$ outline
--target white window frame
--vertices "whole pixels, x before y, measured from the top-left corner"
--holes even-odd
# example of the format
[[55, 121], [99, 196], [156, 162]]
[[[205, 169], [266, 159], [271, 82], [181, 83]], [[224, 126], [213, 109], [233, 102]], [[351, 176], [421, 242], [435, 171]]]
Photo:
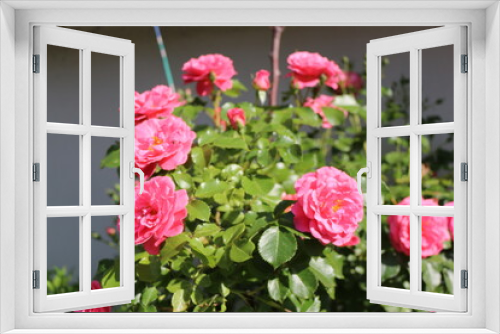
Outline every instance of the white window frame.
[[[34, 111], [34, 162], [39, 164], [39, 179], [33, 186], [34, 213], [33, 217], [34, 237], [34, 249], [33, 268], [39, 272], [38, 289], [34, 289], [34, 311], [39, 312], [83, 310], [88, 308], [129, 303], [134, 297], [135, 274], [134, 269], [134, 199], [134, 137], [135, 133], [134, 116], [134, 44], [126, 40], [63, 28], [42, 25], [34, 27], [34, 53], [39, 56], [39, 72], [33, 75], [34, 93], [33, 105]], [[79, 291], [71, 293], [47, 295], [47, 232], [48, 220], [52, 217], [66, 217], [79, 218]], [[47, 101], [48, 85], [47, 46], [52, 45], [79, 50], [79, 124], [56, 123], [48, 121]], [[79, 205], [71, 206], [47, 206], [47, 149], [47, 134], [70, 135], [79, 137]], [[92, 218], [96, 216], [120, 216], [119, 250], [120, 286], [91, 291], [91, 238]], [[119, 109], [120, 117], [118, 126], [97, 126], [91, 120], [91, 99], [92, 81], [91, 76], [92, 56], [94, 52], [110, 55], [117, 57], [120, 65], [119, 88], [120, 94]], [[116, 205], [92, 205], [91, 192], [92, 138], [107, 137], [120, 139], [120, 203]]]
[[[374, 303], [407, 307], [425, 310], [463, 312], [467, 310], [467, 290], [461, 288], [461, 270], [467, 270], [467, 243], [466, 232], [467, 186], [469, 182], [461, 181], [461, 163], [467, 163], [467, 131], [466, 126], [467, 104], [467, 73], [462, 73], [462, 55], [467, 55], [466, 27], [457, 25], [431, 29], [373, 40], [367, 45], [367, 163], [371, 168], [367, 182], [367, 298]], [[420, 219], [425, 216], [437, 216], [454, 217], [454, 255], [453, 294], [433, 293], [422, 291], [421, 231]], [[446, 134], [453, 134], [454, 165], [454, 207], [422, 206], [422, 176], [420, 167], [422, 163], [421, 135]], [[448, 45], [453, 47], [452, 59], [448, 59], [452, 64], [454, 98], [453, 103], [453, 121], [428, 124], [422, 124], [422, 59], [423, 50]], [[385, 215], [408, 215], [410, 220], [410, 289], [385, 288], [381, 283], [381, 252], [382, 248], [381, 229], [381, 218]], [[409, 58], [410, 104], [409, 125], [391, 126], [381, 124], [383, 109], [381, 97], [382, 69], [382, 58], [387, 56], [407, 53]], [[382, 138], [395, 138], [408, 137], [410, 142], [409, 151], [410, 205], [388, 205], [383, 203], [381, 187], [381, 166]]]
[[[15, 333], [78, 333], [77, 329], [87, 329], [85, 333], [143, 333], [147, 332], [166, 333], [342, 333], [500, 333], [500, 284], [500, 231], [498, 222], [500, 218], [500, 176], [497, 169], [500, 164], [500, 137], [498, 129], [500, 122], [500, 13], [497, 1], [349, 1], [235, 1], [229, 2], [213, 1], [195, 2], [185, 1], [151, 2], [119, 1], [91, 1], [66, 2], [6, 0], [0, 4], [0, 128], [0, 331]], [[403, 314], [376, 313], [306, 314], [65, 314], [33, 314], [30, 284], [32, 264], [29, 256], [32, 243], [31, 178], [32, 104], [29, 98], [32, 94], [31, 63], [32, 27], [37, 24], [53, 24], [65, 26], [92, 26], [173, 25], [177, 26], [232, 25], [379, 26], [397, 25], [412, 26], [466, 25], [469, 29], [469, 98], [468, 141], [470, 158], [469, 215], [469, 287], [468, 291], [469, 309], [467, 313]]]

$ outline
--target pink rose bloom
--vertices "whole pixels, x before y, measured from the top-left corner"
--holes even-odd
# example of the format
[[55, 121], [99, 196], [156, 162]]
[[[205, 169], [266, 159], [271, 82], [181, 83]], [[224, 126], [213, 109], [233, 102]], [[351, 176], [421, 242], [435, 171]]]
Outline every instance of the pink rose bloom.
[[302, 176], [295, 184], [298, 200], [291, 208], [294, 215], [294, 222], [296, 229], [302, 232], [309, 232], [323, 244], [333, 244], [337, 246], [347, 246], [355, 244], [360, 241], [354, 235], [359, 223], [363, 218], [363, 198], [357, 190], [357, 184], [355, 180], [344, 172], [332, 167], [322, 167], [316, 171]]
[[135, 187], [135, 244], [143, 244], [144, 249], [149, 253], [153, 255], [159, 254], [160, 246], [165, 239], [182, 233], [184, 228], [184, 220], [187, 215], [188, 196], [185, 189], [175, 191], [175, 185], [171, 178], [167, 176], [158, 176], [144, 183], [144, 192], [139, 195], [139, 187]]
[[318, 53], [314, 53], [302, 51], [298, 51], [290, 55], [287, 60], [288, 64], [288, 68], [292, 71], [289, 75], [293, 77], [293, 83], [297, 88], [302, 89], [306, 87], [314, 87], [318, 85], [323, 76], [326, 85], [334, 89], [338, 89], [338, 83], [342, 77], [343, 73], [339, 66], [334, 62], [329, 60]]
[[[430, 256], [439, 254], [443, 248], [443, 242], [450, 240], [450, 235], [448, 229], [448, 217], [421, 217], [422, 231], [422, 259]], [[390, 230], [390, 239], [392, 244], [396, 251], [400, 252], [409, 256], [410, 254], [410, 220], [409, 216], [388, 216], [388, 222]], [[438, 201], [435, 199], [422, 199], [422, 206], [438, 206]], [[407, 197], [397, 205], [410, 205], [410, 198]]]
[[270, 75], [269, 71], [265, 70], [259, 70], [256, 74], [254, 79], [253, 81], [253, 85], [256, 90], [266, 91], [270, 88], [271, 84], [269, 79]]
[[[83, 310], [76, 311], [74, 312], [85, 313], [104, 312], [111, 312], [112, 307], [111, 306], [107, 306], [105, 307], [101, 307]], [[91, 283], [91, 290], [97, 290], [102, 289], [102, 287], [99, 281], [95, 280], [94, 279]]]
[[166, 85], [158, 85], [150, 91], [146, 91], [141, 94], [135, 92], [135, 123], [138, 124], [147, 119], [162, 117], [165, 118], [172, 114], [175, 108], [183, 105], [185, 102], [180, 100], [180, 95]]
[[135, 162], [137, 167], [142, 169], [147, 177], [151, 176], [154, 172], [157, 164], [164, 170], [172, 170], [186, 162], [190, 151], [192, 143], [196, 135], [182, 119], [172, 115], [164, 119], [150, 119], [143, 122], [135, 127]]
[[[454, 238], [454, 217], [447, 217], [448, 221], [448, 228], [450, 232], [451, 239], [453, 240]], [[454, 206], [454, 201], [452, 201], [447, 203], [446, 202], [445, 206]]]
[[234, 68], [233, 63], [231, 59], [220, 54], [207, 54], [196, 58], [192, 58], [184, 64], [182, 69], [184, 73], [182, 77], [185, 83], [197, 82], [197, 93], [202, 96], [208, 95], [212, 92], [214, 85], [223, 91], [225, 91], [232, 88], [232, 77], [237, 73]]
[[341, 79], [341, 80], [344, 91], [345, 90], [353, 90], [351, 91], [357, 92], [363, 88], [364, 87], [364, 83], [362, 77], [357, 72], [349, 71], [344, 74], [346, 75]]
[[239, 126], [244, 127], [246, 123], [246, 118], [244, 110], [240, 108], [233, 108], [228, 110], [227, 115], [233, 129], [237, 130]]
[[[310, 107], [316, 113], [321, 116], [323, 121], [322, 126], [324, 128], [331, 128], [333, 125], [329, 123], [323, 111], [323, 107], [327, 107], [334, 108], [335, 106], [333, 103], [335, 97], [326, 95], [321, 95], [315, 99], [308, 97], [304, 105], [306, 107]], [[347, 114], [344, 110], [344, 116], [347, 117]]]

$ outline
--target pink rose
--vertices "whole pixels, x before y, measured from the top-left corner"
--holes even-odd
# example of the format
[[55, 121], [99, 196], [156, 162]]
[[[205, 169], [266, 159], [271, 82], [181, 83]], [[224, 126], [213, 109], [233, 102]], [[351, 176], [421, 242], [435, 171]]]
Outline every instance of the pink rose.
[[144, 190], [142, 194], [139, 194], [139, 187], [135, 187], [135, 244], [143, 244], [144, 249], [149, 253], [155, 255], [159, 254], [160, 245], [167, 237], [171, 237], [182, 233], [184, 226], [184, 220], [187, 215], [188, 196], [186, 190], [175, 190], [175, 185], [171, 178], [167, 176], [157, 176], [144, 183]]
[[[101, 307], [83, 310], [76, 311], [74, 312], [85, 313], [104, 312], [111, 312], [112, 307], [110, 306], [104, 306], [106, 307]], [[102, 289], [102, 287], [99, 281], [95, 280], [94, 279], [91, 283], [91, 290], [97, 290]]]
[[253, 81], [253, 85], [256, 90], [266, 91], [270, 88], [271, 84], [269, 79], [270, 75], [269, 71], [265, 70], [259, 70], [258, 72], [257, 70], [255, 77]]
[[214, 85], [223, 91], [225, 91], [232, 88], [232, 77], [237, 73], [234, 68], [233, 63], [231, 59], [220, 54], [207, 54], [196, 58], [192, 58], [184, 64], [182, 69], [184, 73], [182, 77], [185, 83], [197, 82], [197, 93], [202, 96], [209, 95], [212, 91]]
[[306, 87], [316, 87], [320, 82], [320, 80], [324, 80], [324, 84], [334, 89], [338, 89], [338, 84], [343, 75], [343, 73], [339, 66], [333, 61], [329, 60], [318, 53], [314, 53], [303, 51], [299, 51], [290, 55], [287, 60], [288, 64], [288, 68], [292, 71], [289, 75], [293, 77], [293, 83], [297, 88], [302, 89]]
[[[323, 107], [328, 107], [333, 108], [336, 106], [333, 104], [334, 96], [321, 95], [315, 99], [308, 97], [304, 105], [306, 107], [310, 107], [316, 113], [321, 116], [323, 121], [322, 126], [324, 128], [330, 128], [333, 126], [328, 120], [325, 115], [323, 111]], [[347, 113], [345, 111], [343, 116], [347, 117]]]
[[[450, 240], [450, 235], [448, 229], [448, 217], [421, 217], [422, 233], [421, 237], [422, 247], [422, 259], [430, 256], [439, 254], [443, 248], [443, 242]], [[410, 254], [410, 220], [409, 216], [389, 216], [388, 221], [390, 232], [390, 239], [392, 244], [396, 251], [400, 252], [409, 256]], [[435, 199], [422, 199], [422, 206], [438, 206], [438, 201]], [[410, 198], [407, 197], [397, 205], [410, 205]]]
[[[454, 217], [447, 217], [448, 221], [448, 227], [452, 241], [454, 238]], [[454, 206], [454, 201], [452, 201], [447, 203], [446, 202], [445, 206]]]
[[135, 160], [137, 168], [141, 168], [147, 177], [151, 176], [154, 172], [157, 164], [164, 170], [172, 170], [186, 162], [190, 151], [192, 143], [196, 135], [183, 120], [172, 115], [164, 119], [150, 119], [143, 122], [135, 127]]
[[141, 94], [136, 92], [135, 95], [135, 121], [136, 125], [147, 119], [162, 117], [164, 118], [170, 116], [176, 107], [182, 106], [185, 102], [180, 100], [180, 96], [175, 91], [164, 85], [158, 85], [150, 91], [146, 91]]
[[363, 218], [363, 198], [357, 190], [357, 184], [355, 180], [344, 172], [332, 167], [323, 167], [314, 172], [306, 174], [296, 181], [295, 186], [298, 199], [291, 209], [294, 216], [294, 222], [296, 229], [302, 232], [309, 232], [323, 244], [333, 244], [337, 246], [347, 246], [355, 244], [360, 241], [354, 235], [359, 223]]
[[232, 127], [236, 130], [240, 127], [244, 127], [246, 123], [245, 111], [243, 109], [239, 108], [233, 108], [228, 110], [227, 115]]
[[[358, 73], [351, 71], [347, 71], [341, 80], [341, 85], [340, 85], [344, 91], [349, 90], [353, 91], [356, 93], [364, 87], [364, 83], [362, 78]], [[341, 91], [340, 87], [339, 87], [338, 91]]]

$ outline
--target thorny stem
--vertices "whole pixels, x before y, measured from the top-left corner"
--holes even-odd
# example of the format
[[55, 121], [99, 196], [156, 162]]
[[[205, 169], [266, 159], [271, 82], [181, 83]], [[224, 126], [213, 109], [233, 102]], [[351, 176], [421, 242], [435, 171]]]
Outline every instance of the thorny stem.
[[277, 26], [273, 28], [273, 33], [272, 50], [270, 56], [272, 64], [272, 72], [273, 76], [272, 81], [272, 86], [270, 102], [270, 106], [276, 106], [278, 103], [279, 81], [281, 72], [279, 66], [279, 57], [281, 37], [283, 32], [285, 28]]

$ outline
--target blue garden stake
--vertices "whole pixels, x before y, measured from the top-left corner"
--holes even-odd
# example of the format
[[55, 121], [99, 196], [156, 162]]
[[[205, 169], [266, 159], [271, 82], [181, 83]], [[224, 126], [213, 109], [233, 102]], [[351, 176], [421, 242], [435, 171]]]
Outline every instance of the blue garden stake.
[[162, 60], [162, 62], [168, 86], [175, 91], [175, 87], [173, 78], [171, 70], [168, 59], [166, 50], [161, 33], [160, 29], [158, 26], [154, 26], [155, 33], [157, 42]]

